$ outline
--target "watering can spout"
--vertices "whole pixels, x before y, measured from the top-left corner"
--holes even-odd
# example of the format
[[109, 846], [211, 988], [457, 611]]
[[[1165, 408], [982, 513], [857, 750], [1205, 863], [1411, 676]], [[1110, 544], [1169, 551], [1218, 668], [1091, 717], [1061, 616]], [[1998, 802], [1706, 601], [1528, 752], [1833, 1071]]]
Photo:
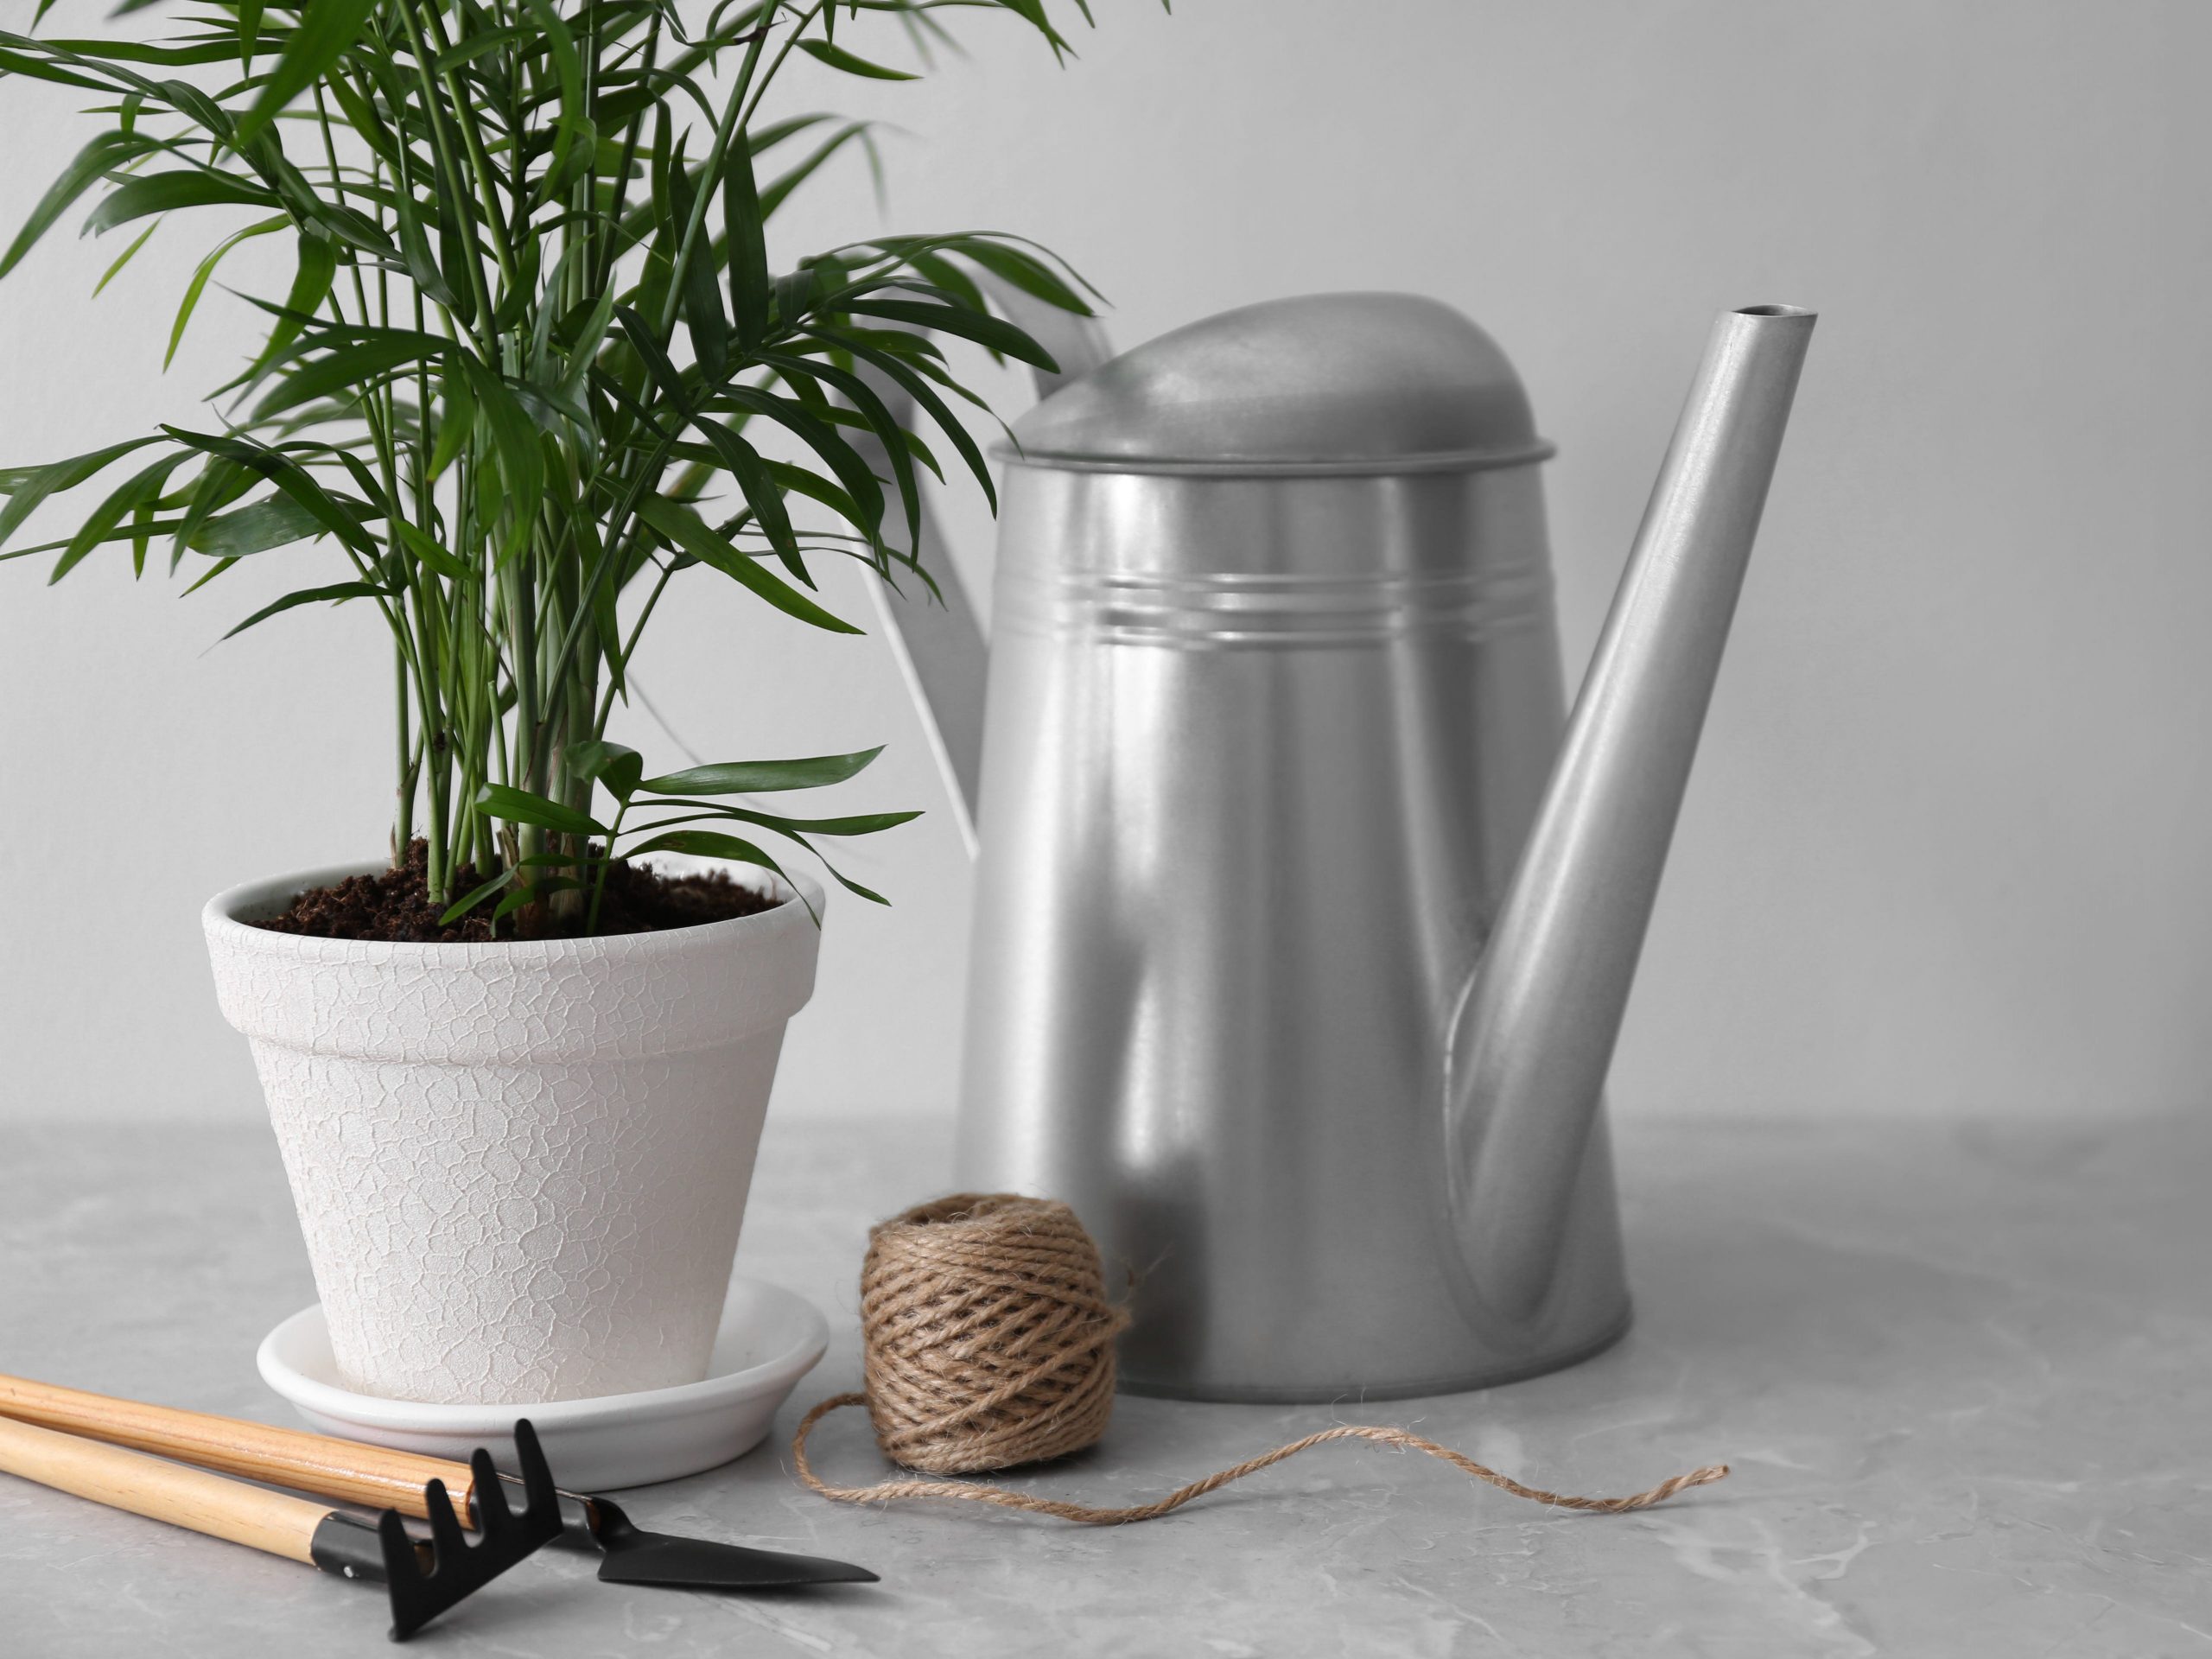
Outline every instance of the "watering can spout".
[[1446, 1066], [1446, 1131], [1455, 1223], [1471, 1278], [1496, 1313], [1514, 1320], [1536, 1318], [1548, 1288], [1650, 914], [1815, 316], [1795, 307], [1758, 306], [1720, 316], [1669, 446], [1529, 838], [1454, 1022]]

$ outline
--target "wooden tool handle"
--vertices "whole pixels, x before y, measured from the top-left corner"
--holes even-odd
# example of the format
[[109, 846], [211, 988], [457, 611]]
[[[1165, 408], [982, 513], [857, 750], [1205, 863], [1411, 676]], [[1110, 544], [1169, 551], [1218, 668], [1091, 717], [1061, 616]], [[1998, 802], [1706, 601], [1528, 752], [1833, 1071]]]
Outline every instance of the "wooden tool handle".
[[312, 1539], [330, 1513], [327, 1506], [50, 1429], [0, 1418], [0, 1470], [107, 1505], [312, 1565]]
[[444, 1481], [463, 1524], [470, 1524], [473, 1474], [468, 1465], [387, 1448], [239, 1420], [137, 1402], [0, 1375], [0, 1416], [162, 1454], [209, 1469], [267, 1481], [375, 1509], [391, 1507], [418, 1518], [428, 1518], [423, 1487], [433, 1478]]

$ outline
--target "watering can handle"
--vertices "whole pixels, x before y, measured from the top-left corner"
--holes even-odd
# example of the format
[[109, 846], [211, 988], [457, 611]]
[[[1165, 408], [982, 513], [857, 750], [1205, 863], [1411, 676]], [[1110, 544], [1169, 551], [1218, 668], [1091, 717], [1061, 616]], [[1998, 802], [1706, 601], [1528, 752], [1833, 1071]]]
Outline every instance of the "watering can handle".
[[[880, 581], [869, 584], [884, 638], [888, 641], [945, 785], [954, 818], [971, 858], [977, 849], [976, 818], [982, 757], [987, 645], [976, 604], [947, 556], [937, 520], [925, 499], [916, 553], [938, 584], [942, 604], [918, 582], [897, 591]], [[1058, 365], [1058, 372], [1034, 371], [1039, 398], [1103, 364], [1114, 354], [1098, 320], [1066, 312], [979, 273], [993, 301], [1011, 321], [1038, 340]], [[893, 399], [898, 389], [886, 383], [876, 389], [902, 417], [908, 411]]]
[[1099, 318], [1076, 315], [1038, 299], [986, 274], [978, 276], [995, 303], [1013, 322], [1044, 346], [1058, 365], [1058, 372], [1033, 369], [1034, 384], [1040, 399], [1106, 363], [1115, 354]]

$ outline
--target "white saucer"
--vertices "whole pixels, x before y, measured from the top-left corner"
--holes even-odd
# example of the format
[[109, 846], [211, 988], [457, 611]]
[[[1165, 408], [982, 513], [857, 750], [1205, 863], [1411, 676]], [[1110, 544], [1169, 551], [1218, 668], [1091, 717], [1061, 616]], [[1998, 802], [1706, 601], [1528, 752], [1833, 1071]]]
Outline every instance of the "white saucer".
[[594, 1491], [669, 1480], [719, 1465], [753, 1448], [765, 1438], [776, 1409], [827, 1349], [828, 1325], [817, 1309], [794, 1294], [761, 1281], [732, 1279], [706, 1381], [636, 1393], [544, 1403], [445, 1405], [391, 1400], [351, 1391], [340, 1383], [320, 1303], [291, 1316], [264, 1338], [256, 1358], [263, 1379], [321, 1432], [463, 1463], [481, 1445], [504, 1468], [514, 1468], [513, 1422], [527, 1416], [537, 1433], [556, 1481], [568, 1491]]

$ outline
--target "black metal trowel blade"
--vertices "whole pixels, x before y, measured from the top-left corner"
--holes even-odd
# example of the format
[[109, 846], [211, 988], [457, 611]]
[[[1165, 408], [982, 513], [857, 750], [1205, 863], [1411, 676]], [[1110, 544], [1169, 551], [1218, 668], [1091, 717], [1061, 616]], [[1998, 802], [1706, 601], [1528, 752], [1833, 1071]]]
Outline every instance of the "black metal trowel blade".
[[596, 1512], [593, 1529], [603, 1554], [598, 1577], [610, 1582], [710, 1589], [758, 1589], [830, 1583], [878, 1581], [878, 1575], [864, 1567], [832, 1560], [649, 1532], [636, 1528], [617, 1504], [595, 1496], [588, 1501]]

